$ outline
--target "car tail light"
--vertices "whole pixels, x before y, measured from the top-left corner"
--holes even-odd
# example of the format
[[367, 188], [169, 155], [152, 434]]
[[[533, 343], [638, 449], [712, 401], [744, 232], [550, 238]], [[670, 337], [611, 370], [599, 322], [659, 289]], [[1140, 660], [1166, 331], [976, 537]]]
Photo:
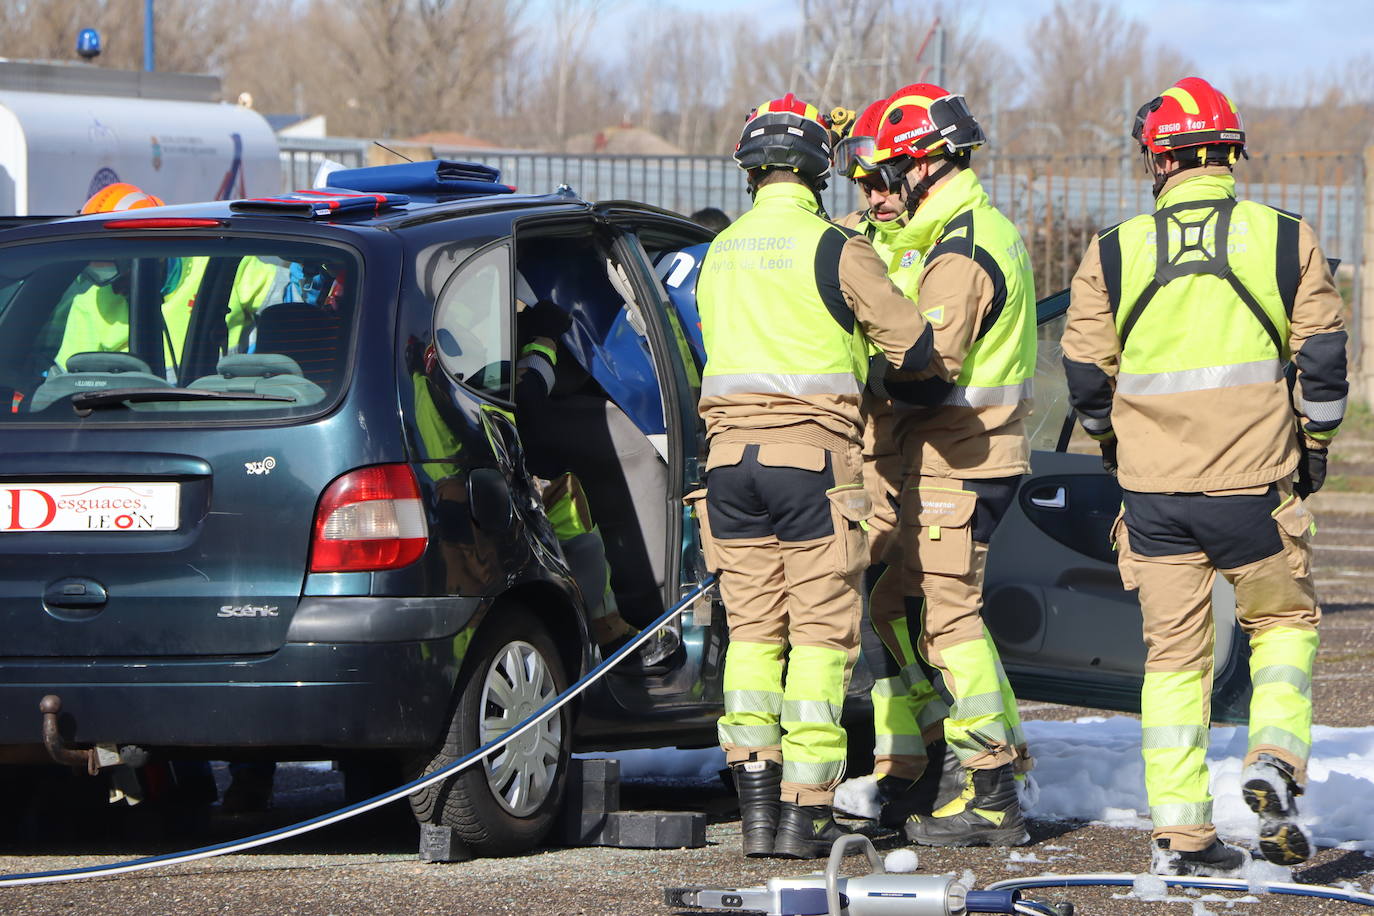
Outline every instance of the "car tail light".
[[321, 497], [314, 517], [310, 572], [352, 572], [400, 568], [416, 561], [424, 553], [428, 540], [427, 522], [415, 476], [407, 464], [391, 464], [361, 468], [347, 473], [332, 481]]

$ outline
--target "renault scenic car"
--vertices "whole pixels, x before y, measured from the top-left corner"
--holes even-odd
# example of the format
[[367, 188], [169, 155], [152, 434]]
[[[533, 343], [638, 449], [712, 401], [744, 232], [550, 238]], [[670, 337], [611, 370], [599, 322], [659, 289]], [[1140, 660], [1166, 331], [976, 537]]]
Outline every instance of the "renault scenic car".
[[[579, 473], [605, 544], [617, 606], [631, 625], [646, 626], [704, 580], [696, 528], [683, 497], [701, 485], [704, 443], [696, 412], [702, 354], [689, 309], [677, 307], [710, 233], [679, 215], [629, 202], [592, 204], [570, 193], [519, 195], [473, 166], [455, 183], [431, 163], [400, 173], [378, 168], [334, 176], [341, 189], [269, 200], [178, 206], [15, 226], [0, 233], [0, 763], [34, 764], [96, 747], [116, 761], [131, 747], [173, 759], [384, 759], [421, 773], [499, 736], [600, 661], [582, 593], [545, 513], [526, 457], [555, 453]], [[1118, 579], [1107, 534], [1120, 494], [1094, 455], [1071, 454], [1054, 327], [1066, 304], [1063, 296], [1040, 303], [1044, 333], [1034, 469], [991, 547], [986, 619], [1020, 697], [1112, 709], [1135, 709], [1144, 659], [1138, 604]], [[417, 818], [451, 826], [477, 853], [504, 854], [537, 845], [559, 811], [571, 751], [714, 744], [726, 633], [722, 607], [702, 598], [670, 625], [679, 648], [656, 664], [618, 670], [534, 733], [412, 801]], [[512, 400], [521, 337], [517, 312], [533, 300], [552, 302], [570, 319], [562, 343], [591, 380], [536, 416], [521, 416]], [[1236, 709], [1248, 685], [1228, 599], [1218, 585], [1217, 715]], [[861, 664], [853, 677], [851, 715], [860, 736], [871, 677]], [[40, 702], [51, 694], [61, 703], [46, 742]]]

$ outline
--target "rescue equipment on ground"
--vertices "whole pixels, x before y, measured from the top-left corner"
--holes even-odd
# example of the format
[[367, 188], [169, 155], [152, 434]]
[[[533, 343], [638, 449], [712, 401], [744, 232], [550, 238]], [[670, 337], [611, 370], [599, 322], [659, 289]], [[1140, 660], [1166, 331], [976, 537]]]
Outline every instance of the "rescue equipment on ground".
[[[1022, 890], [1079, 887], [1134, 887], [1138, 875], [1093, 873], [1058, 876], [1048, 875], [995, 882], [983, 890], [969, 889], [949, 875], [889, 874], [868, 837], [854, 833], [834, 843], [825, 871], [795, 878], [772, 878], [764, 886], [741, 888], [684, 887], [665, 888], [665, 905], [676, 908], [761, 913], [771, 916], [962, 916], [967, 913], [992, 913], [1019, 916], [1074, 916], [1073, 903], [1064, 902], [1053, 904], [1021, 898]], [[1264, 892], [1283, 895], [1319, 898], [1374, 907], [1374, 894], [1323, 886], [1217, 878], [1158, 877], [1167, 887], [1245, 893]], [[870, 873], [849, 879], [840, 874], [840, 865], [851, 846], [858, 846], [870, 863]]]

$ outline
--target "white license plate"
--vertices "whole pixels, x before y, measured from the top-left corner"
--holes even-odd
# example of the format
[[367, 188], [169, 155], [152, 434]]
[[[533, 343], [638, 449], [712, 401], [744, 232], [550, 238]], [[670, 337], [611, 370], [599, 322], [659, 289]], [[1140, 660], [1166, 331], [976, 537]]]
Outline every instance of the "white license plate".
[[157, 531], [174, 530], [178, 527], [179, 484], [170, 482], [126, 483], [19, 483], [0, 483], [0, 532], [55, 531]]

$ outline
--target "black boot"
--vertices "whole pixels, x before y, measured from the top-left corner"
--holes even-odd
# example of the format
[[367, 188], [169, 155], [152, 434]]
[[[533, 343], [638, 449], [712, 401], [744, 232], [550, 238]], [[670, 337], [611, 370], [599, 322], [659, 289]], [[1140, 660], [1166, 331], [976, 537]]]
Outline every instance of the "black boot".
[[913, 781], [885, 775], [878, 778], [877, 783], [880, 806], [879, 825], [896, 831], [913, 815], [929, 816], [935, 808], [940, 790], [947, 744], [944, 740], [940, 740], [927, 747], [928, 762], [921, 776]]
[[906, 823], [904, 830], [909, 841], [917, 844], [935, 846], [1018, 846], [1030, 841], [1017, 797], [1012, 763], [993, 769], [964, 770], [964, 789], [957, 798], [929, 816], [913, 815]]
[[1199, 851], [1183, 851], [1171, 849], [1169, 838], [1156, 838], [1152, 851], [1151, 872], [1156, 875], [1171, 876], [1239, 877], [1250, 857], [1240, 848], [1226, 844], [1215, 838], [1207, 848]]
[[1288, 866], [1306, 861], [1310, 855], [1311, 845], [1305, 833], [1296, 821], [1298, 815], [1296, 798], [1304, 790], [1297, 784], [1292, 766], [1277, 757], [1261, 753], [1255, 762], [1246, 767], [1242, 775], [1242, 792], [1246, 803], [1259, 817], [1259, 839], [1261, 852], [1268, 861], [1281, 865]]
[[838, 839], [853, 832], [838, 825], [833, 818], [833, 809], [829, 806], [801, 806], [783, 801], [781, 805], [778, 827], [773, 848], [774, 857], [800, 859], [818, 858], [828, 855], [832, 844]]
[[740, 801], [741, 821], [744, 855], [751, 857], [764, 857], [772, 855], [779, 816], [782, 765], [772, 761], [750, 761], [730, 766]]

